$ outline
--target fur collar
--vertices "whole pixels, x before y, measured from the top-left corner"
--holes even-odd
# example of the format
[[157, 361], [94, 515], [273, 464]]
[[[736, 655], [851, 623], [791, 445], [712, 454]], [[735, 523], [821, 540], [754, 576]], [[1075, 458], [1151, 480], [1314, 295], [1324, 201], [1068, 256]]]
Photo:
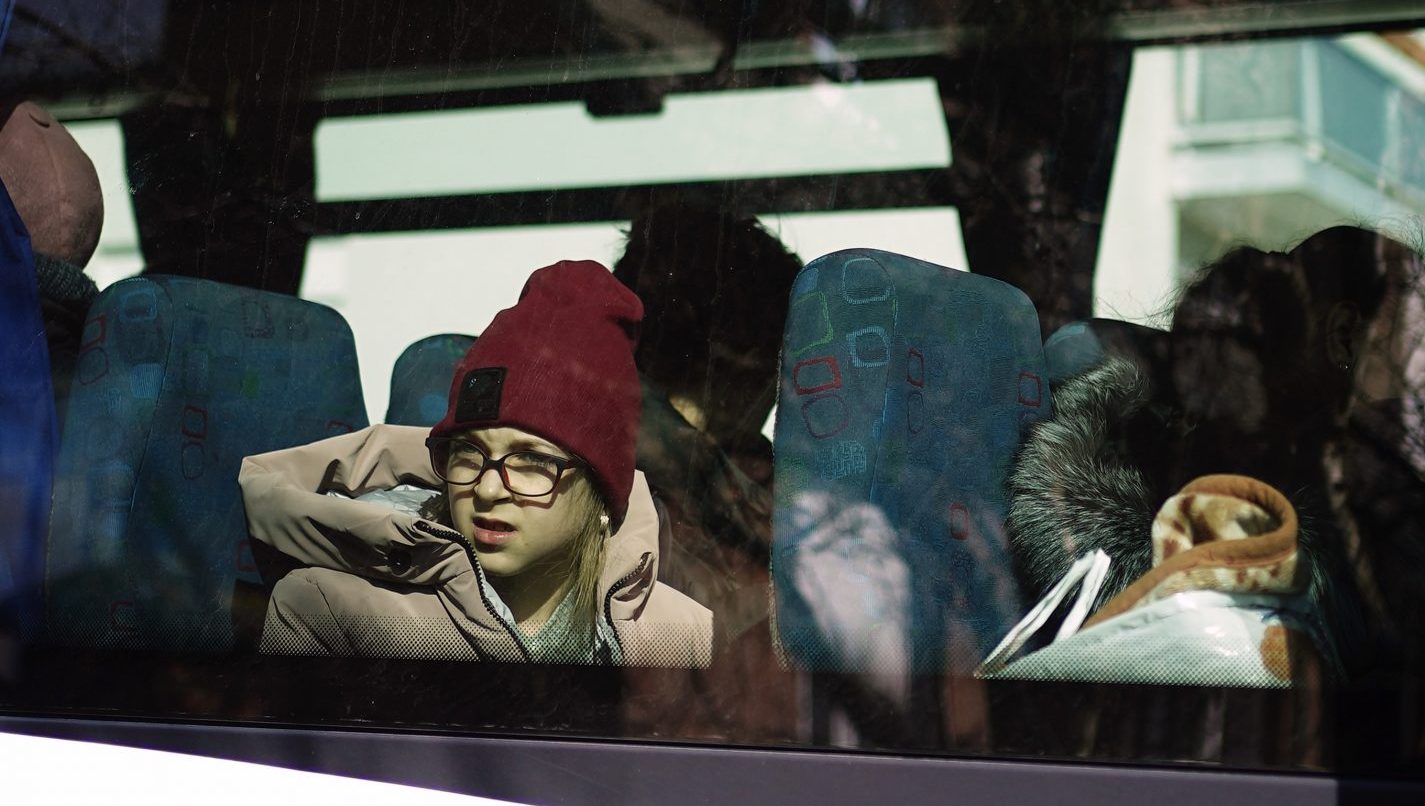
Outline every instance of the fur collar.
[[1151, 568], [1151, 524], [1160, 501], [1136, 456], [1141, 450], [1128, 435], [1132, 423], [1151, 407], [1151, 383], [1131, 361], [1111, 357], [1098, 366], [1063, 382], [1053, 392], [1054, 417], [1034, 425], [1013, 467], [1009, 483], [1011, 499], [1007, 525], [1019, 575], [1038, 596], [1055, 583], [1078, 557], [1100, 548], [1114, 560], [1100, 602], [1116, 594]]

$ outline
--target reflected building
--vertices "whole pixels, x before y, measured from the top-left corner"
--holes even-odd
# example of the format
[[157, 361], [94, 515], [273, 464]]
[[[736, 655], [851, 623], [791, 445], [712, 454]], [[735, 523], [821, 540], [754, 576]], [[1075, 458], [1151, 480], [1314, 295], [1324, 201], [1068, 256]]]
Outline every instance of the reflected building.
[[1425, 205], [1425, 32], [1142, 49], [1136, 52], [1096, 277], [1097, 315], [1163, 324], [1175, 289], [1192, 273], [1240, 244], [1270, 250], [1286, 250], [1314, 232], [1339, 224], [1364, 225], [1391, 233], [1408, 243], [1417, 241]]

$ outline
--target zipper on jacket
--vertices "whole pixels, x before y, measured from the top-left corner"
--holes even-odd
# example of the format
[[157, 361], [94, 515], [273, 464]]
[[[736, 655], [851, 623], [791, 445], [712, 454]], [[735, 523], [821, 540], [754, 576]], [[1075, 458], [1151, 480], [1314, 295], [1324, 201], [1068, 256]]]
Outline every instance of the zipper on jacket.
[[622, 642], [622, 638], [614, 624], [611, 613], [611, 600], [616, 591], [644, 574], [650, 560], [651, 552], [645, 552], [641, 557], [638, 564], [634, 570], [614, 583], [605, 594], [603, 606], [605, 619], [613, 631], [615, 639], [619, 644], [621, 653], [624, 648]]
[[417, 520], [414, 525], [416, 529], [436, 538], [452, 540], [466, 550], [476, 573], [481, 601], [490, 616], [506, 630], [526, 663], [532, 662], [532, 656], [517, 632], [517, 628], [506, 621], [496, 610], [486, 595], [485, 588], [487, 581], [474, 549], [462, 533], [452, 529], [441, 529], [437, 531], [435, 527], [428, 526], [426, 521]]

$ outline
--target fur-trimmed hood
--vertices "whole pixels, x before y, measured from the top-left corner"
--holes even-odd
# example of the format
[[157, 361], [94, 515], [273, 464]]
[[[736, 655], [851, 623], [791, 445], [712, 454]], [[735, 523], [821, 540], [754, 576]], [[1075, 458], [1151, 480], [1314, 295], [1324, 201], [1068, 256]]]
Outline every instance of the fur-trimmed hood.
[[1156, 496], [1142, 466], [1133, 459], [1143, 448], [1133, 445], [1128, 433], [1152, 404], [1152, 384], [1132, 361], [1111, 357], [1098, 366], [1063, 382], [1053, 391], [1054, 418], [1035, 424], [1019, 453], [1009, 479], [1011, 499], [1007, 524], [1019, 575], [1035, 595], [1041, 594], [1062, 577], [1077, 558], [1100, 548], [1114, 560], [1101, 600], [1109, 598], [1148, 570], [1151, 563], [1150, 527], [1162, 497]]

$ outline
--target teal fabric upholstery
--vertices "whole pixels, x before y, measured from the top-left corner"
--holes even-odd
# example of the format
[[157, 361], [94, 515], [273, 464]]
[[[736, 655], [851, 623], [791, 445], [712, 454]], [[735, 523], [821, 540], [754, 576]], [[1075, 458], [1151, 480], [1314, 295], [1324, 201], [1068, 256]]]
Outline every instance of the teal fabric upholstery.
[[1021, 604], [1007, 546], [1005, 476], [1027, 425], [1050, 414], [1037, 314], [1025, 294], [1002, 282], [882, 251], [855, 249], [828, 255], [810, 263], [797, 278], [790, 302], [774, 443], [776, 460], [773, 565], [781, 643], [802, 665], [818, 670], [860, 673], [970, 671], [1020, 616]]
[[1046, 369], [1051, 388], [1068, 378], [1093, 368], [1110, 355], [1125, 358], [1136, 363], [1140, 369], [1157, 381], [1167, 370], [1171, 350], [1168, 332], [1145, 326], [1112, 319], [1096, 318], [1067, 324], [1053, 333], [1044, 343]]
[[385, 421], [390, 424], [432, 426], [439, 422], [446, 412], [450, 387], [455, 366], [474, 342], [474, 337], [460, 334], [442, 334], [424, 338], [410, 345], [395, 362], [392, 374], [389, 403]]
[[1098, 365], [1106, 357], [1103, 345], [1087, 320], [1067, 324], [1059, 328], [1045, 342], [1044, 347], [1047, 375], [1051, 385], [1056, 385], [1066, 379]]
[[367, 426], [352, 336], [346, 322], [332, 309], [296, 298], [187, 278], [150, 276], [122, 281], [104, 291], [90, 310], [71, 392], [59, 458], [46, 572], [49, 638], [64, 644], [222, 650], [233, 644], [231, 596], [237, 582], [259, 582], [236, 477], [243, 457], [352, 431]]

